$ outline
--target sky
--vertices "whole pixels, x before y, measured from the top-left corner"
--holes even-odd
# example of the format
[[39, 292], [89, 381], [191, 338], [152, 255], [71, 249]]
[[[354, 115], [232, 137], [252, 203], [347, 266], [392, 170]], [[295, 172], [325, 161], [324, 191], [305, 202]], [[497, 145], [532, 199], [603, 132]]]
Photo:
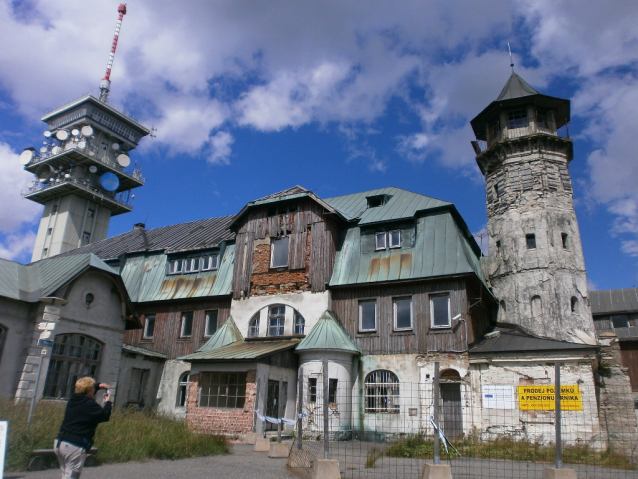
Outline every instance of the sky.
[[[541, 93], [571, 99], [572, 120], [569, 129], [575, 155], [570, 167], [590, 289], [628, 288], [638, 284], [638, 167], [633, 145], [638, 135], [638, 2], [630, 0], [572, 2], [559, 0], [430, 0], [393, 2], [372, 0], [184, 0], [130, 0], [122, 26], [111, 78], [110, 104], [154, 130], [155, 138], [145, 137], [130, 157], [141, 165], [146, 184], [135, 191], [134, 211], [111, 219], [109, 237], [125, 232], [141, 221], [149, 228], [237, 213], [247, 202], [298, 184], [325, 198], [388, 186], [394, 186], [454, 203], [475, 236], [487, 246], [484, 180], [475, 162], [469, 121], [496, 98], [511, 73], [508, 42], [517, 73]], [[117, 1], [107, 0], [0, 0], [0, 248], [0, 257], [29, 263], [42, 207], [21, 197], [34, 178], [19, 165], [18, 156], [25, 147], [39, 147], [44, 139], [41, 115], [90, 92], [98, 96], [117, 19]]]

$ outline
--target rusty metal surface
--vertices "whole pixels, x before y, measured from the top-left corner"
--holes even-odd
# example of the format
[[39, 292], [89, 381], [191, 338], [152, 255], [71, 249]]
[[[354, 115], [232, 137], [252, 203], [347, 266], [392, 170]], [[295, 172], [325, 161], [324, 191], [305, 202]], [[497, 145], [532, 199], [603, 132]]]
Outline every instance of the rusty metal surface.
[[215, 349], [193, 353], [179, 358], [188, 361], [217, 361], [240, 360], [253, 360], [279, 352], [294, 348], [299, 343], [300, 339], [288, 339], [290, 340], [266, 341], [239, 341], [232, 344]]

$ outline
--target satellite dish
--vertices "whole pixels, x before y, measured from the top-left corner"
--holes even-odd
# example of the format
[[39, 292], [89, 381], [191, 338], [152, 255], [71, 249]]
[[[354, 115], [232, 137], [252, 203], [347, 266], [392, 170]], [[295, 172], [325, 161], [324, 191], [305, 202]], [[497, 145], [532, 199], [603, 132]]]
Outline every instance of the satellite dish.
[[57, 155], [63, 152], [64, 151], [61, 147], [57, 146], [54, 146], [51, 151], [52, 155]]
[[46, 184], [51, 181], [51, 176], [53, 172], [53, 168], [48, 164], [44, 164], [37, 168], [35, 172], [35, 175], [40, 183]]
[[64, 175], [64, 178], [68, 179], [69, 178], [72, 176], [68, 173]]
[[125, 154], [121, 154], [117, 156], [117, 162], [120, 166], [124, 168], [129, 166], [130, 164], [130, 158]]
[[103, 174], [100, 178], [100, 184], [104, 190], [111, 192], [116, 191], [119, 186], [119, 179], [114, 173], [108, 172]]
[[47, 138], [49, 138], [53, 135], [52, 134], [51, 132], [47, 130], [47, 131], [44, 132], [44, 136]]
[[82, 139], [77, 142], [77, 148], [84, 149], [87, 147], [87, 141], [83, 139]]
[[25, 149], [20, 155], [19, 158], [19, 162], [24, 166], [28, 165], [35, 157], [35, 153], [34, 151], [29, 149]]
[[58, 130], [55, 135], [58, 140], [62, 141], [66, 141], [69, 137], [69, 132], [66, 130]]
[[96, 173], [97, 171], [97, 167], [93, 165], [89, 167], [89, 172], [92, 173]]
[[45, 146], [44, 146], [40, 148], [40, 152], [43, 153], [44, 153], [48, 152], [48, 148]]
[[80, 130], [76, 129], [73, 129], [71, 132], [72, 135], [77, 137], [78, 136], [80, 135]]
[[88, 137], [89, 137], [93, 136], [94, 132], [93, 128], [91, 126], [87, 125], [81, 128], [81, 132], [83, 136]]
[[120, 149], [120, 145], [117, 143], [112, 143], [111, 148], [116, 151], [118, 151]]
[[64, 150], [68, 150], [76, 148], [76, 143], [72, 142], [67, 142], [64, 147]]

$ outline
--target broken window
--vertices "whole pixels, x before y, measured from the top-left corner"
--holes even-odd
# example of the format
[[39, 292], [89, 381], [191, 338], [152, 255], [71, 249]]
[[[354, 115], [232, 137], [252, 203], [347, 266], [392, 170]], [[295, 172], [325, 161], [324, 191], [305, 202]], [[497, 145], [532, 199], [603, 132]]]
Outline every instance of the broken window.
[[276, 306], [271, 306], [269, 309], [269, 322], [268, 335], [271, 336], [284, 335], [285, 315], [285, 306], [281, 305]]
[[430, 303], [431, 325], [432, 328], [447, 328], [451, 327], [450, 304], [450, 297], [448, 293], [444, 294], [430, 295]]
[[376, 323], [376, 300], [365, 300], [363, 301], [359, 301], [359, 330], [363, 332], [372, 331], [376, 331], [377, 328]]
[[501, 131], [500, 120], [501, 119], [496, 119], [490, 124], [490, 128], [489, 132], [490, 140], [495, 140], [499, 139]]
[[536, 247], [536, 243], [535, 234], [527, 234], [526, 237], [526, 243], [527, 249], [535, 249]]
[[154, 334], [155, 320], [155, 315], [147, 315], [145, 319], [145, 323], [143, 335], [143, 339], [152, 339]]
[[519, 109], [515, 110], [508, 111], [508, 128], [510, 129], [523, 128], [528, 126], [529, 122], [528, 123], [527, 109]]
[[365, 395], [365, 412], [370, 413], [399, 413], [400, 408], [399, 403], [399, 394], [400, 390], [398, 377], [393, 372], [385, 370], [377, 370], [370, 373], [366, 376], [365, 383], [366, 390]]
[[180, 338], [190, 338], [192, 334], [193, 316], [193, 312], [183, 312], [182, 315], [181, 321]]
[[393, 301], [394, 325], [395, 330], [412, 330], [412, 297], [405, 297], [403, 298], [394, 298]]
[[277, 268], [289, 266], [288, 265], [289, 236], [278, 238], [272, 240], [271, 265], [272, 268]]
[[249, 331], [248, 336], [251, 337], [257, 337], [259, 336], [259, 332], [260, 314], [258, 313], [254, 315], [249, 324]]

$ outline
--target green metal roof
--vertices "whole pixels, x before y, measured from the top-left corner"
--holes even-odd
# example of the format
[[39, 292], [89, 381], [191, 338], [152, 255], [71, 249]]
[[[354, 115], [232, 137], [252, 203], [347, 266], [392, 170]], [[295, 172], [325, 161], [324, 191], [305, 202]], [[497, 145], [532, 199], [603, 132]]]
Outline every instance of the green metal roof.
[[154, 351], [129, 344], [123, 343], [122, 349], [125, 351], [137, 354], [140, 354], [149, 357], [153, 357], [161, 359], [166, 359], [168, 355], [155, 351]]
[[497, 101], [524, 97], [526, 96], [536, 95], [540, 93], [536, 90], [518, 75], [514, 71], [512, 73], [498, 97]]
[[237, 327], [231, 315], [226, 322], [219, 328], [203, 346], [199, 348], [196, 352], [208, 351], [220, 348], [239, 341], [243, 340], [242, 336]]
[[277, 340], [273, 341], [267, 340], [240, 341], [212, 350], [198, 352], [178, 358], [178, 359], [191, 362], [204, 361], [226, 362], [227, 361], [252, 361], [283, 351], [293, 348], [299, 344], [299, 339], [291, 339], [287, 340]]
[[302, 340], [296, 348], [296, 352], [316, 350], [335, 350], [347, 352], [355, 354], [361, 354], [362, 350], [358, 345], [345, 331], [341, 326], [336, 318], [330, 311], [326, 310], [307, 336]]
[[[453, 205], [451, 203], [414, 193], [395, 187], [388, 187], [369, 191], [347, 195], [325, 199], [327, 203], [349, 220], [359, 220], [357, 224], [362, 225], [413, 217], [417, 212], [439, 207]], [[369, 208], [367, 198], [386, 194], [389, 200], [383, 205]]]
[[133, 302], [144, 302], [227, 295], [231, 294], [232, 284], [233, 264], [235, 247], [234, 244], [226, 247], [217, 270], [194, 273], [173, 275], [167, 275], [167, 264], [169, 256], [162, 253], [141, 254], [127, 257], [120, 273]]
[[360, 228], [354, 227], [347, 230], [345, 239], [337, 253], [332, 277], [329, 284], [333, 286], [425, 278], [472, 273], [485, 282], [476, 245], [469, 233], [463, 231], [463, 225], [456, 221], [452, 209], [444, 208], [417, 218], [414, 242], [414, 246], [362, 253], [362, 233]]

